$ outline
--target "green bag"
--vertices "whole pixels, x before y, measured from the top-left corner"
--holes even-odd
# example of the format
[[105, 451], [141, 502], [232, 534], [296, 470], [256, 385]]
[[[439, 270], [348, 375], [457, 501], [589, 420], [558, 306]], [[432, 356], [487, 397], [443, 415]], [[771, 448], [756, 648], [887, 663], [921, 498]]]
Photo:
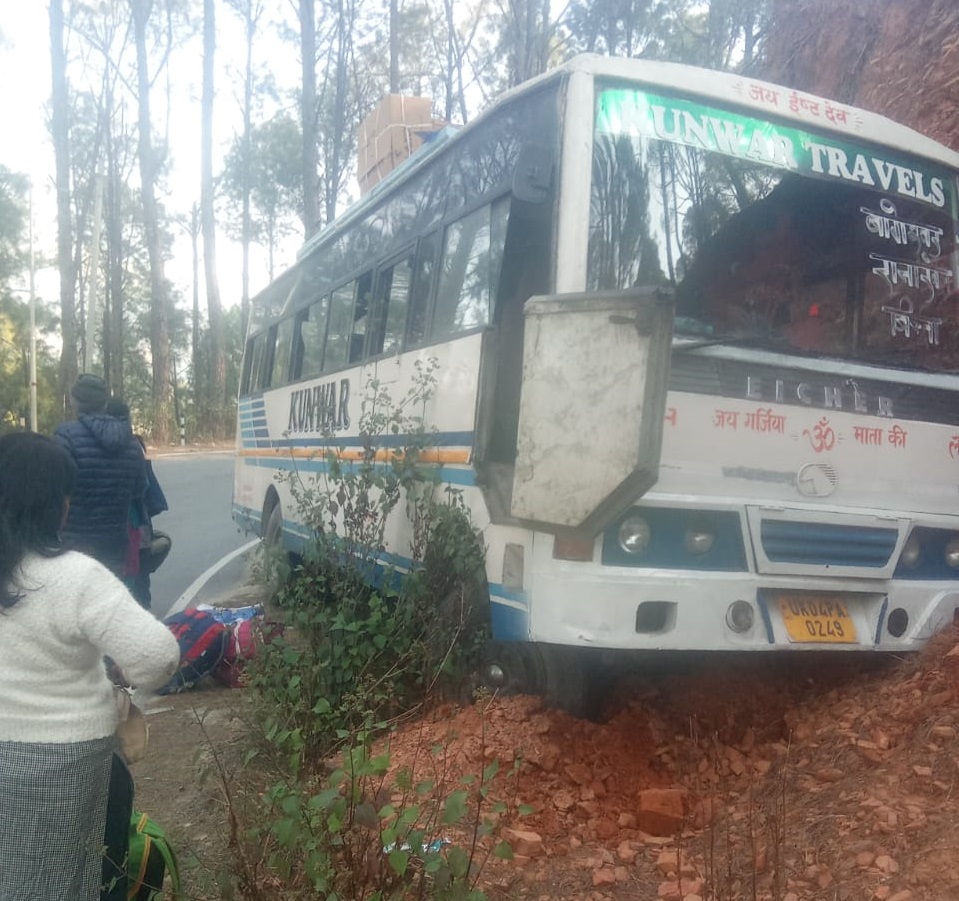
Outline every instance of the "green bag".
[[171, 882], [171, 901], [183, 901], [177, 862], [172, 848], [164, 832], [159, 825], [146, 814], [134, 810], [131, 819], [128, 858], [127, 856], [128, 901], [152, 901], [163, 898], [164, 875], [169, 874]]

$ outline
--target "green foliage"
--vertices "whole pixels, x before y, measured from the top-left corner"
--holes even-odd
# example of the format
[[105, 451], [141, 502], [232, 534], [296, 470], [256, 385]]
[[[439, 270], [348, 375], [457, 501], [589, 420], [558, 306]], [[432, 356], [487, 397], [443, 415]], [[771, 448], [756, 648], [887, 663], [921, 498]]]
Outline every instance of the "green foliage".
[[[28, 282], [29, 256], [29, 183], [27, 177], [0, 165], [0, 432], [29, 427], [30, 405], [30, 320]], [[35, 307], [37, 330], [37, 382], [38, 424], [41, 431], [50, 431], [62, 417], [57, 404], [57, 363], [44, 337], [56, 323], [43, 303], [38, 299]]]
[[242, 135], [237, 137], [225, 160], [222, 183], [231, 215], [224, 220], [236, 226], [229, 229], [234, 238], [241, 239], [240, 226], [244, 191], [250, 191], [252, 239], [268, 248], [271, 252], [282, 238], [293, 233], [293, 219], [302, 215], [302, 134], [299, 124], [287, 114], [280, 114], [252, 129], [248, 150]]
[[722, 70], [754, 72], [762, 56], [762, 41], [769, 15], [769, 0], [711, 0], [705, 4], [685, 0], [570, 0], [563, 23], [572, 50], [601, 53], [605, 55], [661, 59]]
[[[30, 400], [30, 376], [29, 357], [30, 339], [28, 302], [12, 295], [6, 294], [0, 286], [0, 432], [29, 426]], [[38, 330], [37, 347], [37, 393], [38, 427], [41, 432], [50, 432], [62, 418], [62, 412], [57, 402], [57, 362], [43, 335], [53, 329], [52, 318], [47, 309], [38, 301], [36, 308]]]
[[[513, 851], [498, 833], [510, 817], [523, 815], [521, 805], [492, 797], [519, 772], [519, 761], [505, 774], [494, 760], [479, 773], [448, 782], [438, 748], [422, 757], [429, 778], [391, 765], [390, 752], [373, 753], [373, 739], [387, 731], [391, 720], [425, 704], [434, 693], [455, 688], [473, 664], [485, 634], [488, 599], [481, 548], [458, 493], [439, 489], [438, 466], [428, 461], [431, 439], [422, 422], [435, 385], [435, 360], [421, 365], [409, 394], [396, 404], [382, 386], [372, 382], [361, 405], [362, 452], [350, 458], [332, 448], [325, 453], [321, 475], [313, 480], [294, 472], [288, 483], [315, 540], [276, 596], [287, 623], [286, 636], [267, 645], [253, 663], [250, 680], [266, 753], [282, 774], [263, 797], [268, 808], [251, 841], [286, 897], [322, 897], [332, 901], [387, 901], [418, 897], [447, 901], [482, 901], [476, 880], [490, 855], [509, 860]], [[387, 537], [401, 518], [413, 535], [410, 548], [413, 571], [405, 574], [385, 565]], [[335, 749], [340, 759], [328, 776], [316, 776]]]
[[[429, 898], [438, 901], [482, 901], [486, 896], [476, 885], [488, 857], [512, 859], [512, 848], [499, 837], [504, 823], [523, 813], [515, 802], [494, 799], [494, 782], [499, 796], [514, 789], [520, 762], [503, 774], [495, 760], [477, 776], [466, 776], [449, 785], [433, 778], [418, 778], [414, 771], [393, 767], [390, 752], [373, 754], [371, 729], [359, 729], [330, 774], [318, 782], [283, 780], [272, 785], [265, 795], [269, 821], [252, 832], [251, 839], [262, 853], [273, 875], [282, 879], [284, 897], [322, 897], [330, 901], [397, 901], [409, 898]], [[433, 772], [438, 768], [436, 759], [426, 762]]]
[[[362, 402], [359, 427], [364, 440], [361, 452], [349, 458], [333, 445], [324, 452], [322, 472], [316, 479], [294, 471], [287, 479], [301, 518], [315, 536], [300, 564], [281, 587], [275, 600], [284, 612], [291, 637], [272, 643], [251, 678], [271, 745], [282, 752], [294, 769], [327, 756], [349, 732], [371, 722], [389, 721], [424, 703], [432, 694], [456, 691], [474, 666], [485, 634], [488, 600], [482, 550], [458, 492], [439, 488], [438, 465], [427, 461], [430, 438], [423, 425], [423, 413], [435, 387], [435, 360], [418, 367], [415, 384], [400, 402], [394, 403], [382, 385], [372, 381]], [[386, 537], [404, 519], [413, 536], [409, 551], [413, 572], [403, 573], [391, 566]]]
[[29, 184], [27, 178], [23, 174], [14, 172], [0, 164], [0, 286], [5, 286], [9, 279], [23, 272], [27, 266], [28, 196]]

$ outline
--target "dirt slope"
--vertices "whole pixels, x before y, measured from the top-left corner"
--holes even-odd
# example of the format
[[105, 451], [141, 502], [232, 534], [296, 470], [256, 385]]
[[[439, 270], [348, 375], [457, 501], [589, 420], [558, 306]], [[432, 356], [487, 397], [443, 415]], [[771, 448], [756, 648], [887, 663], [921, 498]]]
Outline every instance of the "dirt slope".
[[[535, 813], [509, 823], [506, 832], [518, 856], [514, 862], [489, 861], [481, 878], [490, 897], [505, 899], [724, 899], [948, 901], [959, 898], [959, 650], [959, 632], [949, 630], [918, 657], [879, 666], [799, 656], [714, 663], [695, 673], [634, 677], [620, 686], [610, 720], [601, 724], [578, 721], [526, 697], [484, 699], [468, 708], [447, 707], [401, 729], [389, 743], [394, 762], [455, 786], [462, 775], [477, 774], [494, 758], [502, 762], [492, 796], [534, 806]], [[213, 761], [192, 707], [206, 717], [208, 735], [228, 760], [238, 760], [243, 727], [232, 711], [243, 693], [211, 688], [166, 701], [152, 717], [152, 755], [137, 766], [140, 804], [168, 827], [183, 850], [191, 898], [216, 898], [229, 870], [225, 809], [218, 781], [209, 779]]]

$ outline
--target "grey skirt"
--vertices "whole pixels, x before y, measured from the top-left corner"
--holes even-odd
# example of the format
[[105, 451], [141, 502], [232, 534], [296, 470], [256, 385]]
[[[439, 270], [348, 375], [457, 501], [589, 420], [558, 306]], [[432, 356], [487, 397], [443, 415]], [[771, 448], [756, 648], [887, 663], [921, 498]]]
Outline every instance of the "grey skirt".
[[100, 891], [106, 810], [114, 736], [77, 743], [50, 743], [0, 742], [0, 901], [97, 901]]

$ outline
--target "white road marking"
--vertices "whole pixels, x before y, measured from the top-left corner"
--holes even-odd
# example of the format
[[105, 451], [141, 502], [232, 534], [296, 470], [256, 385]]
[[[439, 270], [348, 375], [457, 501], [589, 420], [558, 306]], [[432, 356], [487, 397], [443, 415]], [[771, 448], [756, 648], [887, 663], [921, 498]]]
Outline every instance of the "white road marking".
[[261, 539], [256, 538], [223, 557], [196, 578], [181, 595], [177, 601], [170, 608], [164, 616], [168, 616], [180, 612], [189, 606], [199, 592], [209, 580], [228, 564], [260, 543]]

